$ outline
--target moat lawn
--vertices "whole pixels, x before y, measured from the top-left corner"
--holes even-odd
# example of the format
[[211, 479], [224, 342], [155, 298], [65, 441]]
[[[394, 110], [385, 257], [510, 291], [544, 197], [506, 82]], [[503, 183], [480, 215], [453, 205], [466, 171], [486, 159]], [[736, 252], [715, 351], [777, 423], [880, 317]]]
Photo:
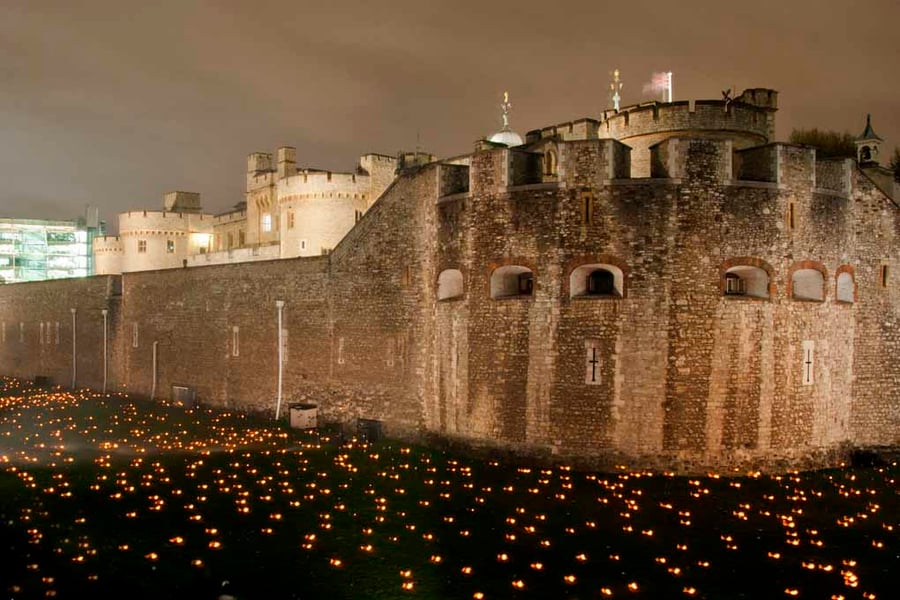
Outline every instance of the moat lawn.
[[24, 382], [0, 379], [0, 588], [8, 598], [215, 598], [226, 592], [241, 598], [490, 598], [896, 598], [900, 577], [900, 466], [790, 474], [687, 478], [641, 472], [583, 473], [563, 467], [537, 468], [452, 455], [388, 441], [370, 445], [298, 432], [240, 414], [153, 404], [120, 396], [30, 389]]

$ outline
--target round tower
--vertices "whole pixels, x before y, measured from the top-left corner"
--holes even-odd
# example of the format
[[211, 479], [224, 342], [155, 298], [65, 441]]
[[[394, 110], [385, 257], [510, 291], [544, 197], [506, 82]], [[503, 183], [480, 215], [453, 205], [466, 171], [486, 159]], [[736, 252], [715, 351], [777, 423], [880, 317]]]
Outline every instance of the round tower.
[[651, 102], [625, 108], [619, 111], [607, 110], [602, 115], [598, 134], [602, 137], [611, 137], [631, 147], [632, 177], [650, 177], [650, 147], [670, 137], [721, 139], [731, 140], [736, 150], [765, 144], [774, 141], [775, 127], [775, 113], [777, 109], [777, 92], [769, 89], [755, 88], [746, 90], [738, 98], [731, 99], [728, 93], [723, 94], [723, 100], [678, 101], [669, 103]]
[[93, 239], [94, 275], [116, 275], [122, 273], [123, 247], [119, 236], [98, 236]]

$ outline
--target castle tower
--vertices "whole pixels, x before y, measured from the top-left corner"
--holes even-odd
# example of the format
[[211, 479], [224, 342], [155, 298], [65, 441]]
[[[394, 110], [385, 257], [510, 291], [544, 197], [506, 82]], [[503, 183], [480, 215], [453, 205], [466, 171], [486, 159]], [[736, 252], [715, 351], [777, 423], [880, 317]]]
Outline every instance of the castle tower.
[[279, 179], [292, 176], [297, 174], [296, 159], [296, 148], [292, 147], [280, 147], [277, 151], [277, 175]]
[[857, 159], [860, 166], [878, 166], [879, 162], [878, 158], [880, 145], [883, 140], [874, 132], [871, 123], [871, 115], [868, 113], [866, 127], [862, 134], [856, 138], [855, 142], [857, 150]]

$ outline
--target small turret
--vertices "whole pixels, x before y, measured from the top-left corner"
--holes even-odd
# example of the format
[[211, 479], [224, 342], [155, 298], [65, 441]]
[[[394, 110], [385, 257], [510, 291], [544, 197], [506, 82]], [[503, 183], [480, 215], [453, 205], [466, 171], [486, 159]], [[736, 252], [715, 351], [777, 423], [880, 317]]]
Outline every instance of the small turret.
[[291, 176], [297, 174], [296, 159], [296, 148], [292, 147], [280, 147], [277, 152], [277, 174], [279, 179]]
[[880, 143], [883, 141], [874, 131], [871, 124], [871, 115], [868, 113], [866, 127], [862, 134], [856, 138], [855, 142], [857, 150], [857, 159], [860, 166], [866, 167], [879, 165], [879, 159], [878, 159]]
[[263, 152], [255, 152], [248, 155], [248, 174], [253, 174], [263, 172], [269, 172], [273, 170], [272, 161], [272, 154]]

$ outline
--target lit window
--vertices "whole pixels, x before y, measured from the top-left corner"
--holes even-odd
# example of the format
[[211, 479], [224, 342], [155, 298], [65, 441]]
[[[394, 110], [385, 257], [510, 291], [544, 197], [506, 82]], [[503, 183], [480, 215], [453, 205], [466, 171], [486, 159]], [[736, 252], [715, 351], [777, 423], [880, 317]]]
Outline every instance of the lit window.
[[271, 232], [272, 228], [272, 218], [271, 214], [266, 213], [262, 215], [262, 232]]
[[167, 240], [166, 245], [166, 249], [167, 253], [174, 253], [175, 251], [175, 244], [174, 240]]
[[141, 253], [146, 253], [147, 249], [147, 241], [145, 240], [138, 240], [138, 252]]

